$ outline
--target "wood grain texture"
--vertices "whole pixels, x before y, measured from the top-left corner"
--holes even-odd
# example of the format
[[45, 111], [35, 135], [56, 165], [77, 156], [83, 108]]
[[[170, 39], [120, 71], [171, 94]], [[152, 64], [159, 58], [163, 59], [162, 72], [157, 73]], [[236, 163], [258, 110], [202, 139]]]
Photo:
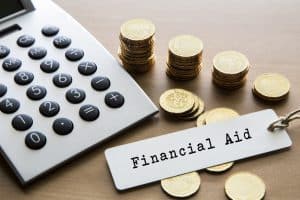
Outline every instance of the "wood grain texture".
[[[175, 87], [180, 87], [193, 91], [203, 98], [206, 103], [206, 109], [222, 106], [230, 107], [243, 114], [266, 108], [273, 108], [280, 115], [300, 107], [300, 11], [300, 1], [294, 0], [269, 0], [263, 1], [259, 0], [245, 1], [234, 0], [220, 1], [216, 0], [202, 1], [194, 0], [184, 1], [180, 0], [164, 1], [113, 0], [109, 1], [87, 0], [54, 0], [74, 17], [101, 42], [115, 57], [117, 53], [119, 28], [123, 21], [137, 17], [143, 17], [152, 20], [156, 26], [156, 41], [155, 46], [156, 64], [150, 72], [142, 75], [132, 75], [154, 102], [157, 106], [159, 97], [164, 90]], [[123, 192], [115, 191], [103, 154], [105, 148], [127, 143], [154, 136], [195, 126], [195, 122], [186, 122], [178, 123], [168, 119], [161, 113], [160, 114], [126, 131], [119, 136], [75, 160], [34, 183], [25, 189], [20, 187], [4, 160], [0, 158], [0, 199], [6, 200], [28, 199], [32, 200], [69, 199], [75, 200], [90, 199], [121, 200], [148, 199], [172, 199], [161, 191], [159, 182], [142, 187]], [[295, 122], [288, 130], [293, 141], [293, 145], [290, 150], [238, 162], [230, 171], [219, 175], [212, 175], [205, 172], [201, 172], [202, 183], [200, 191], [190, 199], [226, 199], [224, 192], [224, 181], [230, 174], [240, 171], [250, 171], [260, 176], [265, 182], [267, 186], [266, 199], [279, 200], [283, 199], [288, 200], [300, 199], [299, 189], [300, 185], [300, 137], [299, 133], [300, 123]], [[187, 82], [178, 82], [168, 79], [165, 74], [168, 41], [172, 36], [185, 33], [196, 35], [204, 41], [204, 67], [197, 79]], [[248, 80], [246, 86], [234, 92], [225, 92], [215, 87], [211, 81], [212, 57], [221, 50], [237, 50], [247, 55], [251, 64]], [[253, 97], [251, 90], [252, 83], [256, 76], [264, 72], [278, 72], [283, 74], [291, 80], [292, 87], [288, 100], [275, 104], [267, 104]]]

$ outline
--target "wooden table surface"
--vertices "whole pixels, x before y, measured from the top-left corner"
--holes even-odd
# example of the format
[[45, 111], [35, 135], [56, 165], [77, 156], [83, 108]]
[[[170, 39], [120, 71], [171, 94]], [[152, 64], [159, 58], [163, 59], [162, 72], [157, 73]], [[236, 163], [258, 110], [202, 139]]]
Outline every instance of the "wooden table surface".
[[[179, 87], [191, 90], [201, 96], [206, 103], [207, 109], [223, 106], [232, 108], [243, 114], [266, 108], [272, 108], [281, 115], [300, 107], [300, 1], [294, 0], [260, 0], [242, 1], [234, 0], [220, 1], [216, 0], [202, 1], [194, 0], [184, 1], [180, 0], [164, 1], [112, 0], [108, 1], [88, 0], [54, 0], [74, 17], [101, 42], [115, 57], [117, 53], [119, 28], [122, 22], [129, 19], [139, 17], [147, 18], [153, 21], [156, 26], [156, 41], [155, 45], [156, 65], [150, 72], [142, 75], [132, 75], [157, 106], [160, 94], [168, 88]], [[20, 187], [11, 171], [1, 157], [0, 162], [0, 199], [6, 200], [27, 199], [33, 200], [64, 199], [103, 199], [107, 200], [120, 199], [132, 200], [137, 199], [171, 199], [161, 190], [159, 182], [123, 192], [119, 192], [115, 190], [103, 153], [106, 148], [139, 140], [195, 126], [195, 122], [177, 122], [166, 119], [164, 115], [160, 114], [155, 117], [151, 118], [128, 130], [119, 136], [46, 176], [26, 188]], [[230, 174], [241, 171], [249, 171], [258, 175], [265, 181], [267, 188], [266, 199], [279, 200], [283, 199], [288, 200], [300, 199], [300, 121], [292, 124], [288, 131], [294, 144], [290, 150], [261, 157], [237, 162], [231, 170], [223, 174], [213, 175], [200, 171], [202, 182], [200, 191], [190, 199], [226, 199], [224, 192], [224, 181]], [[167, 78], [165, 72], [168, 40], [173, 36], [186, 33], [195, 35], [203, 40], [205, 46], [204, 53], [204, 67], [197, 79], [186, 82], [176, 82]], [[215, 87], [211, 81], [212, 57], [221, 50], [236, 50], [246, 54], [250, 61], [251, 67], [246, 86], [233, 92], [226, 92]], [[251, 90], [252, 83], [256, 76], [265, 72], [278, 72], [284, 74], [291, 82], [292, 87], [288, 100], [275, 104], [265, 103], [253, 97]]]

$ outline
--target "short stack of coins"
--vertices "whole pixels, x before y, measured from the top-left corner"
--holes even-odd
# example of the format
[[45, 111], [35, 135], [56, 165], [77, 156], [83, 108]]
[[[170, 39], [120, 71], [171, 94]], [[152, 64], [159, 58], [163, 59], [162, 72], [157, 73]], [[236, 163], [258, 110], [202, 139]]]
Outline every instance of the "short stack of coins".
[[282, 75], [277, 73], [265, 73], [260, 75], [255, 79], [252, 90], [254, 95], [264, 100], [273, 102], [276, 101], [280, 101], [286, 99], [288, 96], [290, 88], [290, 83], [288, 79]]
[[248, 60], [246, 56], [244, 54], [234, 51], [224, 51], [219, 53], [214, 57], [213, 62], [213, 67], [212, 74], [213, 82], [218, 86], [225, 89], [229, 89], [230, 90], [239, 88], [243, 86], [246, 81], [246, 79], [249, 69], [250, 65]]
[[119, 37], [120, 41], [120, 45], [118, 51], [118, 55], [121, 60], [124, 67], [126, 69], [129, 71], [138, 72], [145, 72], [149, 70], [153, 65], [155, 61], [154, 50], [154, 40], [155, 28], [154, 24], [150, 21], [145, 19], [132, 19], [122, 24], [120, 31], [120, 35]]
[[177, 89], [171, 89], [166, 91], [160, 96], [159, 103], [162, 109], [170, 116], [177, 119], [188, 120], [192, 120], [197, 118], [200, 114], [204, 112], [204, 108], [205, 108], [203, 100], [195, 94], [183, 89], [175, 88]]
[[167, 65], [166, 74], [171, 78], [175, 80], [190, 80], [196, 77], [199, 73], [202, 67], [202, 62], [203, 42], [195, 36], [189, 35], [180, 35], [173, 38], [169, 41], [169, 45]]

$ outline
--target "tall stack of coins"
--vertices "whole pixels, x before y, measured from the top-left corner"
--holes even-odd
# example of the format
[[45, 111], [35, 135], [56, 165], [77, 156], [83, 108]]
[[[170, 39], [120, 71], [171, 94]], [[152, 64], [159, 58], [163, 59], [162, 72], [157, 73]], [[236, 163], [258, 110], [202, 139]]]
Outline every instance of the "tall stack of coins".
[[235, 89], [239, 88], [244, 85], [246, 81], [246, 77], [249, 70], [250, 65], [248, 60], [246, 56], [241, 53], [234, 51], [224, 51], [219, 53], [214, 57], [213, 62], [213, 67], [212, 74], [213, 82], [218, 86], [225, 89]]
[[173, 38], [169, 41], [169, 45], [167, 66], [166, 73], [169, 77], [175, 80], [190, 80], [194, 78], [198, 75], [200, 71], [202, 66], [202, 62], [203, 42], [195, 36], [189, 35], [180, 35]]
[[120, 31], [120, 37], [119, 35], [120, 42], [120, 46], [118, 50], [118, 55], [122, 62], [124, 68], [130, 71], [139, 72], [144, 72], [148, 71], [155, 62], [154, 49], [154, 40], [155, 28], [154, 24], [150, 21], [145, 19], [132, 19], [122, 24]]
[[253, 91], [253, 94], [262, 99], [268, 101], [279, 101], [287, 98], [290, 88], [290, 83], [288, 79], [282, 75], [275, 73], [267, 73], [259, 75], [256, 79], [255, 79], [252, 91]]
[[160, 96], [159, 103], [162, 109], [168, 114], [172, 117], [176, 118], [177, 119], [188, 120], [192, 120], [197, 118], [204, 110], [204, 103], [201, 98], [194, 94], [186, 90], [177, 88], [175, 89], [171, 89], [166, 91]]
[[[227, 108], [217, 108], [213, 109], [204, 113], [197, 118], [197, 123], [196, 121], [197, 127], [199, 127], [208, 124], [210, 124], [231, 119], [238, 117], [239, 115], [237, 112], [231, 109]], [[206, 168], [207, 171], [215, 173], [218, 173], [226, 171], [232, 167], [234, 163], [235, 162], [229, 162], [227, 163], [221, 164], [219, 165]]]

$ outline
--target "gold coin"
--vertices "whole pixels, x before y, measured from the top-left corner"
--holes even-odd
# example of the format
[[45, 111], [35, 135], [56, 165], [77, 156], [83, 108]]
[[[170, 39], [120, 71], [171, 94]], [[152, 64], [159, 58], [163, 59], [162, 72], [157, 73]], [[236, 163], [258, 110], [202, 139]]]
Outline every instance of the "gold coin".
[[232, 119], [239, 116], [239, 114], [235, 111], [231, 109], [227, 108], [216, 108], [212, 110], [211, 110], [206, 117], [206, 124], [209, 124], [226, 120]]
[[226, 171], [232, 167], [234, 163], [235, 162], [229, 162], [227, 163], [226, 163], [210, 167], [206, 168], [207, 171], [212, 172], [222, 172]]
[[174, 114], [181, 114], [187, 112], [192, 109], [195, 102], [195, 100], [193, 95], [191, 92], [181, 89], [171, 89], [166, 91], [160, 96], [159, 103], [160, 105], [166, 112]]
[[241, 73], [246, 70], [249, 66], [249, 62], [247, 58], [244, 54], [234, 51], [225, 51], [218, 53], [213, 59], [213, 64], [215, 69], [222, 73], [227, 74], [236, 74]]
[[183, 198], [188, 197], [194, 194], [198, 191], [200, 187], [201, 181], [200, 175], [196, 172], [190, 172], [192, 173], [188, 173], [181, 175], [161, 180], [161, 186], [164, 191], [171, 196], [175, 197], [179, 197]]
[[199, 97], [195, 95], [194, 94], [195, 100], [195, 102], [194, 107], [191, 112], [187, 113], [189, 114], [183, 115], [182, 117], [178, 117], [181, 119], [186, 120], [193, 120], [195, 119], [204, 112], [205, 106], [205, 105], [202, 99]]
[[265, 185], [262, 179], [256, 175], [248, 172], [241, 172], [232, 175], [226, 180], [225, 185], [225, 192], [228, 197], [233, 200], [262, 200], [265, 195], [266, 186]]
[[180, 35], [171, 39], [169, 43], [169, 50], [174, 54], [178, 56], [185, 57], [192, 57], [197, 55], [201, 53], [203, 49], [203, 43], [201, 40], [194, 36], [190, 35]]
[[144, 19], [134, 19], [124, 22], [121, 27], [121, 32], [122, 36], [128, 39], [136, 41], [142, 40], [146, 40], [150, 38], [154, 35], [155, 31], [155, 27], [153, 23], [151, 21]]
[[290, 88], [290, 83], [288, 79], [282, 75], [275, 73], [266, 73], [257, 77], [255, 81], [254, 82], [254, 86], [255, 92], [256, 92], [260, 95], [266, 98], [267, 99], [281, 99], [281, 97], [285, 97], [289, 92]]
[[197, 127], [198, 127], [202, 126], [206, 124], [206, 117], [209, 111], [207, 111], [205, 112], [198, 117], [196, 123]]

